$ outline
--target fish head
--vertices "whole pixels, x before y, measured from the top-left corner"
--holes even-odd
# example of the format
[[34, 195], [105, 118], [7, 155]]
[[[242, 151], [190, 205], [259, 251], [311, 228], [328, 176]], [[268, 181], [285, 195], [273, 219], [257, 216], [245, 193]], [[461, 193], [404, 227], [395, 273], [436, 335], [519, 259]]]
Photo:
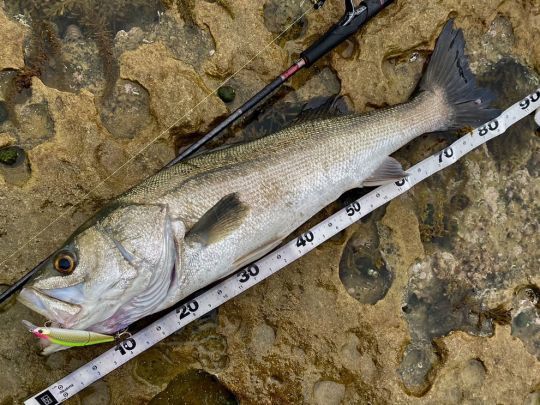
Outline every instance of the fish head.
[[161, 207], [130, 206], [120, 208], [97, 220], [70, 238], [66, 244], [40, 265], [37, 277], [20, 292], [19, 301], [63, 328], [89, 330], [104, 333], [112, 333], [124, 328], [136, 320], [151, 313], [165, 298], [173, 279], [176, 257], [174, 237], [166, 210]]

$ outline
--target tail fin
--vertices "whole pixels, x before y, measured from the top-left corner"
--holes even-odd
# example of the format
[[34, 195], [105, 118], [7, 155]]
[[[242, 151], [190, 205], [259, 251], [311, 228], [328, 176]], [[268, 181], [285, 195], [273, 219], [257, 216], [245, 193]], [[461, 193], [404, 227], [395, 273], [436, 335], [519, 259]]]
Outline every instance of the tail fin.
[[461, 29], [455, 30], [453, 26], [453, 20], [449, 20], [446, 24], [440, 35], [426, 72], [420, 83], [419, 90], [434, 93], [443, 96], [451, 110], [446, 127], [441, 129], [454, 129], [469, 126], [475, 127], [494, 118], [499, 114], [499, 110], [489, 108], [489, 104], [493, 98], [492, 94], [487, 90], [478, 87], [474, 76], [469, 67], [468, 60], [464, 52], [465, 42], [463, 33]]

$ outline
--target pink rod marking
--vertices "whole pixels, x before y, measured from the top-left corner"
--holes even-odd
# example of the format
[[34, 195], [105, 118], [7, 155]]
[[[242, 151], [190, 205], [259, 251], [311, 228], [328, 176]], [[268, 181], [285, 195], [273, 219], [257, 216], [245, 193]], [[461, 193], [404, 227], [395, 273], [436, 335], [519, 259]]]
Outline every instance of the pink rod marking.
[[304, 66], [306, 62], [305, 63], [304, 59], [300, 59], [299, 61], [294, 64], [288, 69], [279, 76], [284, 80], [286, 80], [293, 75]]

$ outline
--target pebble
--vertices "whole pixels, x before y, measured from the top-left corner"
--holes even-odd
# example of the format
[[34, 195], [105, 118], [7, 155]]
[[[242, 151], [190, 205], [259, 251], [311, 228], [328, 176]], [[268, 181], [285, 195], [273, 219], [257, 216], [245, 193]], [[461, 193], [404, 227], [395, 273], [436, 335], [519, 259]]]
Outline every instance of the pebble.
[[314, 386], [313, 394], [314, 393], [315, 404], [320, 405], [339, 405], [341, 402], [345, 394], [345, 386], [341, 384], [331, 381], [318, 381]]
[[235, 92], [234, 88], [230, 86], [223, 86], [219, 88], [217, 93], [220, 99], [225, 102], [230, 102], [234, 101], [236, 95]]
[[464, 366], [461, 372], [461, 378], [464, 386], [470, 388], [479, 389], [482, 385], [485, 379], [486, 374], [486, 370], [484, 364], [480, 360], [476, 359], [469, 359]]

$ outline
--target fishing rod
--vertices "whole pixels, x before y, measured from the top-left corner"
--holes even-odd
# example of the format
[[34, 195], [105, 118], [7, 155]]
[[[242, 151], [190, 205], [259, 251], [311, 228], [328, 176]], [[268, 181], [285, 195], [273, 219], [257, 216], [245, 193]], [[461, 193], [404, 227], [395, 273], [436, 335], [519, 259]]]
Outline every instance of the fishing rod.
[[[395, 0], [365, 0], [356, 5], [354, 0], [345, 0], [345, 12], [341, 19], [328, 30], [321, 38], [300, 54], [300, 58], [286, 70], [260, 91], [199, 140], [182, 151], [177, 157], [167, 164], [164, 168], [170, 167], [183, 160], [197, 151], [205, 144], [216, 137], [219, 133], [228, 128], [236, 121], [257, 105], [295, 74], [303, 68], [311, 66], [323, 56], [355, 33], [369, 20]], [[38, 265], [14, 283], [6, 290], [0, 294], [0, 305], [23, 287], [37, 272], [42, 266]], [[312, 0], [315, 9], [320, 9], [324, 4], [326, 0]], [[50, 257], [41, 262], [46, 262]]]
[[[395, 0], [364, 0], [356, 7], [353, 0], [345, 0], [345, 13], [340, 20], [327, 31], [321, 38], [300, 54], [300, 58], [287, 69], [230, 115], [199, 140], [186, 148], [175, 158], [164, 167], [168, 168], [189, 157], [224, 130], [228, 128], [236, 121], [257, 105], [299, 71], [305, 67], [309, 67], [322, 57], [358, 31], [365, 23]], [[320, 0], [313, 5], [317, 9], [322, 7], [326, 0]]]

